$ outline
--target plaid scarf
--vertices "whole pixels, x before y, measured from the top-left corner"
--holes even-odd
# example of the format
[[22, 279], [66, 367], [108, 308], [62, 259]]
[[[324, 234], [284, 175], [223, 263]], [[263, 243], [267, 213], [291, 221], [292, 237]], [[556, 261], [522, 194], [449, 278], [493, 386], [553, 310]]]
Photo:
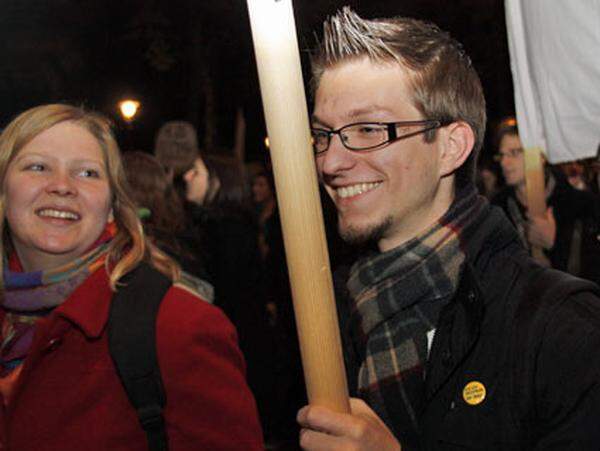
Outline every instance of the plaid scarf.
[[367, 402], [396, 434], [419, 433], [417, 416], [424, 402], [424, 368], [440, 311], [452, 298], [457, 288], [465, 256], [463, 244], [467, 240], [465, 228], [485, 216], [488, 204], [472, 187], [459, 194], [445, 215], [421, 235], [388, 252], [371, 255], [355, 263], [351, 269], [347, 285], [350, 301], [350, 330], [355, 339], [360, 366], [358, 376], [358, 395]]

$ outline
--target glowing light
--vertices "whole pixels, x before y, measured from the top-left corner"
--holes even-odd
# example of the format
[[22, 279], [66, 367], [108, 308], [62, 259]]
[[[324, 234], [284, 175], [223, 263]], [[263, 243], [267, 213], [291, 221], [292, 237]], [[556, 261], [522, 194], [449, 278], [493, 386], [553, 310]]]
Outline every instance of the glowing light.
[[125, 121], [131, 122], [137, 114], [139, 110], [140, 106], [140, 102], [132, 99], [127, 99], [119, 103], [119, 109], [121, 114]]

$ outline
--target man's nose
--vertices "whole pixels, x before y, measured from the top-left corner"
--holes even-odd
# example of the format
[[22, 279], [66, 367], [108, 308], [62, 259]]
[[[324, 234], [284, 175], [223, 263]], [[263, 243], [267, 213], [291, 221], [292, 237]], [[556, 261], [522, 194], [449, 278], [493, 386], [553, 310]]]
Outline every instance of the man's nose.
[[331, 138], [328, 150], [316, 157], [318, 169], [321, 176], [328, 175], [335, 175], [352, 168], [356, 162], [356, 157], [355, 152], [346, 149], [342, 143], [342, 137], [338, 134], [334, 134]]

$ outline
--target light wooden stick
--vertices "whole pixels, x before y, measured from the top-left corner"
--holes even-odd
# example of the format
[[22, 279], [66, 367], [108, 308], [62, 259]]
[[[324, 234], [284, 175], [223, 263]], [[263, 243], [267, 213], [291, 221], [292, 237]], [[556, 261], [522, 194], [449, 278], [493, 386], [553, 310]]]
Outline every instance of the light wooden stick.
[[[535, 216], [545, 216], [547, 207], [546, 208], [545, 190], [544, 167], [542, 157], [542, 150], [538, 147], [532, 147], [524, 149], [524, 159], [527, 197], [527, 205], [530, 215]], [[532, 246], [531, 250], [533, 258], [545, 266], [549, 266], [549, 261], [543, 252], [542, 248], [538, 246]]]
[[324, 406], [339, 412], [349, 412], [349, 403], [333, 289], [309, 127], [307, 108], [291, 0], [248, 0], [248, 5], [262, 97], [266, 121], [292, 292], [309, 403]]

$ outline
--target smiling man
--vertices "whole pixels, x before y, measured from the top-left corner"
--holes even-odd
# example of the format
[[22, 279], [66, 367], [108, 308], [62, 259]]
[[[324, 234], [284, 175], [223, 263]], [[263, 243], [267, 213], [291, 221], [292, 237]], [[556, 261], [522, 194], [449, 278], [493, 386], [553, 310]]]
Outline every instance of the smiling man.
[[450, 449], [597, 449], [600, 442], [599, 428], [593, 425], [600, 414], [600, 365], [589, 358], [600, 345], [600, 302], [595, 285], [538, 266], [525, 252], [514, 229], [502, 213], [477, 194], [473, 181], [476, 156], [482, 145], [485, 128], [485, 102], [479, 78], [460, 45], [434, 25], [407, 18], [363, 20], [347, 7], [325, 23], [324, 38], [313, 59], [315, 101], [312, 129], [317, 168], [322, 182], [337, 207], [340, 233], [348, 242], [376, 244], [377, 250], [362, 256], [349, 270], [336, 292], [350, 389], [352, 414], [339, 414], [317, 406], [305, 406], [297, 416], [302, 428], [300, 444], [306, 450], [349, 449], [373, 450]]

